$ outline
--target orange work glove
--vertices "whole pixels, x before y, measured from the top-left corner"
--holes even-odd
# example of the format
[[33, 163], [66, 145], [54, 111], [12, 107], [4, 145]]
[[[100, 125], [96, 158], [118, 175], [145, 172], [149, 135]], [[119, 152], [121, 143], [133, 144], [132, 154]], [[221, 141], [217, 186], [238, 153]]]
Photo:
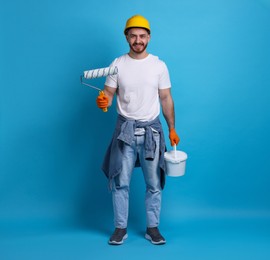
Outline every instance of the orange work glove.
[[105, 95], [103, 91], [100, 91], [100, 93], [96, 100], [97, 106], [105, 112], [107, 111], [108, 104], [109, 102], [109, 98]]
[[177, 134], [174, 128], [172, 128], [171, 130], [170, 128], [169, 137], [171, 144], [171, 146], [177, 145], [179, 143], [180, 139]]

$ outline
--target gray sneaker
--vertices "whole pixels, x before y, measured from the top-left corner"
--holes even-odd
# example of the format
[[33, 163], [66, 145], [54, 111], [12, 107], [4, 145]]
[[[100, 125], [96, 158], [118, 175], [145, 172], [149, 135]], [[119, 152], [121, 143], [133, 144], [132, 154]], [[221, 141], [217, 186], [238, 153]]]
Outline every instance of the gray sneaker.
[[123, 244], [124, 240], [128, 237], [127, 230], [126, 228], [122, 229], [120, 228], [116, 228], [114, 232], [110, 238], [108, 242], [111, 245], [119, 245]]
[[152, 244], [157, 245], [161, 245], [166, 243], [166, 241], [162, 235], [160, 233], [157, 227], [152, 227], [154, 228], [147, 228], [145, 236], [146, 239], [150, 240]]

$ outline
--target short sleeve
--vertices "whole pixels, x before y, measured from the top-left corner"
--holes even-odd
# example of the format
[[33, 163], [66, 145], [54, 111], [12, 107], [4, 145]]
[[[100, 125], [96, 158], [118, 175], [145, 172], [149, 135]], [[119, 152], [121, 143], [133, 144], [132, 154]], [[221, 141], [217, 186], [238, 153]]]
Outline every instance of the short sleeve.
[[171, 88], [171, 83], [168, 69], [165, 63], [161, 61], [161, 71], [159, 79], [159, 89], [164, 89]]
[[[118, 78], [117, 74], [113, 75], [110, 75], [106, 77], [105, 85], [113, 88], [117, 88], [118, 85], [117, 80], [117, 76]], [[117, 59], [115, 59], [110, 66], [116, 66], [117, 62]]]

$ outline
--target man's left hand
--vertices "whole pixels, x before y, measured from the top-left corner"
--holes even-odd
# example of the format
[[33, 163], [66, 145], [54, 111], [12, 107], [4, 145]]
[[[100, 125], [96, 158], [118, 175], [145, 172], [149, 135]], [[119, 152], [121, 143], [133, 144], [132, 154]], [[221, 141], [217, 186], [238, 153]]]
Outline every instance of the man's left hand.
[[171, 130], [170, 128], [169, 137], [171, 144], [171, 146], [177, 145], [180, 141], [180, 139], [177, 134], [174, 128], [172, 128]]

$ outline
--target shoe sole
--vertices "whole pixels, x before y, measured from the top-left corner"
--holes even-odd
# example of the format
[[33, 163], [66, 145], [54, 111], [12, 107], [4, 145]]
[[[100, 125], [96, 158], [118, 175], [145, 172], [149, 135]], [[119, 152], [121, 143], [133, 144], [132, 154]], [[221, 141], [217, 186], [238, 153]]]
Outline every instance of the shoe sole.
[[157, 245], [161, 245], [166, 243], [166, 240], [163, 240], [156, 242], [152, 240], [151, 236], [150, 236], [147, 234], [145, 234], [145, 238], [151, 242], [152, 244]]
[[123, 241], [128, 238], [128, 234], [125, 234], [122, 240], [118, 242], [116, 241], [110, 241], [110, 239], [108, 243], [111, 245], [121, 245], [125, 242]]

